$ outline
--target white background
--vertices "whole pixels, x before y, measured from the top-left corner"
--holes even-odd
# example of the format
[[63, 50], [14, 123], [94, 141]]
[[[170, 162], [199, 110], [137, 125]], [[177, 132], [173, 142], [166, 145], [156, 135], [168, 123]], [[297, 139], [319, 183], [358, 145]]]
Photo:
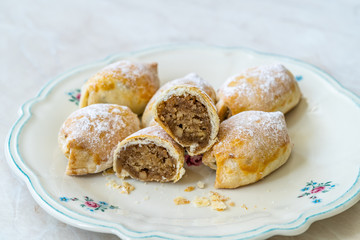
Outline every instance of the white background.
[[[309, 0], [297, 1], [213, 1], [168, 1], [164, 0], [148, 1], [129, 1], [111, 0], [99, 1], [89, 0], [73, 1], [69, 0], [55, 1], [22, 1], [0, 0], [0, 142], [4, 143], [8, 131], [17, 118], [17, 110], [27, 100], [35, 96], [42, 86], [54, 77], [71, 68], [101, 59], [111, 54], [118, 53], [171, 43], [182, 43], [195, 42], [226, 46], [243, 46], [266, 52], [270, 52], [297, 58], [317, 66], [336, 78], [343, 85], [360, 96], [360, 2], [355, 0], [338, 1], [330, 0], [313, 1]], [[118, 239], [113, 235], [89, 232], [69, 226], [50, 216], [35, 203], [23, 182], [12, 173], [6, 162], [4, 154], [0, 154], [0, 196], [1, 200], [0, 223], [0, 239]], [[273, 237], [273, 239], [360, 239], [360, 202], [348, 210], [336, 216], [314, 223], [306, 233], [296, 237]], [[0, 145], [2, 153], [4, 144]]]

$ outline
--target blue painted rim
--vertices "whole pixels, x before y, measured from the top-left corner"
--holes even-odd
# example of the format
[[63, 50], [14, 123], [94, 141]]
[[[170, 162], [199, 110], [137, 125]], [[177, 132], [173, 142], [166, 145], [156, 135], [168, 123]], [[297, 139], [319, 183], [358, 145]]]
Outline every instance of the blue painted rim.
[[[36, 201], [40, 201], [39, 204], [44, 204], [50, 209], [45, 209], [52, 215], [56, 213], [61, 215], [68, 219], [67, 223], [82, 228], [90, 230], [94, 226], [103, 228], [105, 232], [111, 232], [124, 237], [133, 238], [151, 238], [153, 237], [165, 239], [171, 239], [167, 236], [177, 237], [196, 238], [230, 238], [258, 231], [260, 232], [242, 239], [255, 238], [265, 236], [270, 237], [270, 236], [308, 227], [313, 222], [326, 217], [325, 214], [330, 213], [341, 208], [342, 211], [350, 207], [358, 201], [360, 196], [360, 188], [353, 194], [342, 200], [360, 181], [360, 169], [356, 180], [350, 188], [341, 196], [335, 200], [320, 207], [323, 209], [339, 201], [341, 202], [332, 208], [327, 210], [321, 211], [305, 217], [310, 211], [303, 213], [296, 219], [290, 222], [272, 227], [268, 225], [263, 226], [247, 231], [234, 234], [218, 236], [199, 236], [175, 235], [170, 233], [154, 231], [143, 232], [127, 229], [120, 224], [113, 223], [102, 220], [98, 221], [117, 225], [112, 226], [101, 224], [96, 224], [78, 219], [63, 212], [56, 208], [50, 203], [37, 191], [33, 181], [29, 175], [33, 173], [28, 169], [22, 169], [15, 159], [17, 158], [22, 164], [26, 165], [21, 156], [18, 146], [18, 139], [22, 129], [31, 117], [31, 109], [34, 104], [46, 98], [57, 84], [73, 74], [99, 63], [109, 63], [117, 58], [122, 58], [130, 56], [155, 52], [193, 48], [196, 49], [210, 49], [242, 51], [253, 54], [278, 58], [288, 62], [295, 63], [312, 71], [319, 75], [343, 94], [350, 98], [359, 108], [360, 104], [360, 98], [353, 93], [346, 89], [335, 79], [317, 67], [306, 63], [296, 59], [271, 53], [264, 53], [244, 47], [231, 47], [215, 46], [191, 43], [191, 44], [156, 46], [137, 51], [132, 51], [127, 53], [111, 55], [101, 60], [74, 68], [49, 81], [48, 83], [44, 85], [36, 96], [23, 104], [21, 108], [20, 116], [12, 127], [5, 143], [8, 155], [7, 160], [10, 165], [15, 165], [18, 170], [17, 174], [23, 178]], [[76, 215], [90, 219], [90, 217], [70, 210], [59, 204], [62, 207]], [[39, 185], [50, 200], [54, 201], [54, 205], [58, 203]], [[303, 219], [299, 224], [293, 227], [285, 227]], [[11, 148], [12, 140], [16, 145], [15, 153]], [[81, 226], [75, 224], [71, 221], [81, 222]], [[136, 236], [128, 233], [140, 234]], [[34, 180], [38, 181], [35, 175]], [[259, 231], [263, 228], [264, 231]]]

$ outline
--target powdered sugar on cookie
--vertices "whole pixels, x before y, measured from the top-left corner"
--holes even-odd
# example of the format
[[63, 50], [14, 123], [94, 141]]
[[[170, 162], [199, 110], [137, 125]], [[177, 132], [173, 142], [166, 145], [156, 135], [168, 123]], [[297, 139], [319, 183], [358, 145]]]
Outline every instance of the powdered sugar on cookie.
[[270, 65], [265, 65], [248, 69], [227, 79], [223, 86], [218, 90], [219, 98], [226, 102], [231, 102], [231, 107], [235, 113], [246, 110], [253, 110], [272, 111], [273, 102], [280, 98], [284, 94], [290, 92], [296, 82], [292, 74], [281, 64], [272, 64]]

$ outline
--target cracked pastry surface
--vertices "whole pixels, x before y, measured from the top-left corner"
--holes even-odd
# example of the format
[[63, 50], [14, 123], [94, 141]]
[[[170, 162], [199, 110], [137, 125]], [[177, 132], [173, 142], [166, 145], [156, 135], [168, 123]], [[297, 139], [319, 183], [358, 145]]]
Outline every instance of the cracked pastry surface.
[[235, 188], [255, 182], [263, 178], [284, 164], [290, 156], [292, 145], [288, 133], [285, 120], [283, 113], [279, 112], [245, 111], [231, 117], [221, 123], [219, 132], [218, 141], [212, 148], [212, 149], [204, 154], [203, 159], [204, 164], [216, 170], [215, 188]]
[[170, 182], [176, 182], [182, 177], [185, 172], [183, 167], [184, 163], [184, 149], [176, 143], [160, 126], [156, 125], [142, 129], [139, 131], [131, 135], [118, 144], [113, 156], [114, 160], [114, 169], [118, 176], [122, 178], [128, 176], [143, 181]]
[[128, 107], [111, 104], [95, 104], [79, 109], [72, 113], [65, 121], [61, 127], [58, 136], [58, 140], [61, 150], [68, 159], [66, 171], [66, 175], [82, 175], [92, 173], [97, 173], [109, 168], [113, 165], [112, 153], [117, 144], [126, 137], [140, 129], [140, 123], [138, 117]]
[[122, 60], [109, 65], [104, 68], [89, 79], [81, 89], [80, 107], [84, 107], [92, 104], [101, 103], [108, 103], [128, 106], [134, 113], [139, 114], [143, 113], [145, 106], [158, 89], [160, 85], [157, 70], [157, 63], [143, 63], [131, 62], [126, 60]]
[[219, 116], [221, 120], [223, 120], [231, 116], [243, 111], [255, 110], [269, 112], [282, 111], [284, 114], [290, 110], [298, 104], [301, 98], [301, 93], [297, 83], [292, 73], [281, 64], [273, 64], [269, 65], [264, 65], [247, 69], [246, 70], [227, 79], [225, 83], [218, 89], [217, 94], [218, 99], [217, 106]]

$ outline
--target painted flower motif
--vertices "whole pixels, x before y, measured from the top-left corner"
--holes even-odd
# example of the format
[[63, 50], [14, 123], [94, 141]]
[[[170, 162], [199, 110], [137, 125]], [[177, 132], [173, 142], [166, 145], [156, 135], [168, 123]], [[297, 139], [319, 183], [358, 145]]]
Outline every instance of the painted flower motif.
[[330, 181], [323, 183], [313, 182], [315, 181], [309, 181], [311, 182], [307, 182], [306, 186], [300, 190], [303, 192], [302, 194], [298, 196], [298, 198], [307, 197], [312, 200], [313, 203], [319, 203], [323, 201], [319, 198], [319, 194], [328, 192], [336, 186], [335, 184], [331, 184], [332, 181]]
[[320, 192], [326, 189], [325, 188], [324, 186], [320, 186], [318, 187], [317, 187], [311, 190], [311, 192], [312, 194]]
[[86, 201], [85, 204], [86, 206], [94, 208], [100, 207], [100, 205], [94, 202], [90, 201]]
[[90, 211], [90, 212], [94, 212], [99, 211], [103, 212], [108, 209], [116, 209], [120, 208], [118, 206], [110, 205], [107, 203], [103, 201], [95, 201], [91, 198], [87, 196], [83, 196], [84, 200], [79, 200], [79, 199], [75, 197], [71, 198], [63, 197], [59, 197], [60, 201], [65, 202], [69, 202], [71, 201], [76, 202], [76, 201], [80, 202], [80, 206]]
[[296, 75], [295, 77], [296, 81], [300, 81], [304, 78], [300, 75]]
[[69, 92], [67, 92], [67, 94], [70, 98], [71, 99], [67, 99], [71, 102], [73, 102], [77, 105], [79, 105], [79, 103], [81, 95], [81, 90], [79, 89], [75, 89]]

